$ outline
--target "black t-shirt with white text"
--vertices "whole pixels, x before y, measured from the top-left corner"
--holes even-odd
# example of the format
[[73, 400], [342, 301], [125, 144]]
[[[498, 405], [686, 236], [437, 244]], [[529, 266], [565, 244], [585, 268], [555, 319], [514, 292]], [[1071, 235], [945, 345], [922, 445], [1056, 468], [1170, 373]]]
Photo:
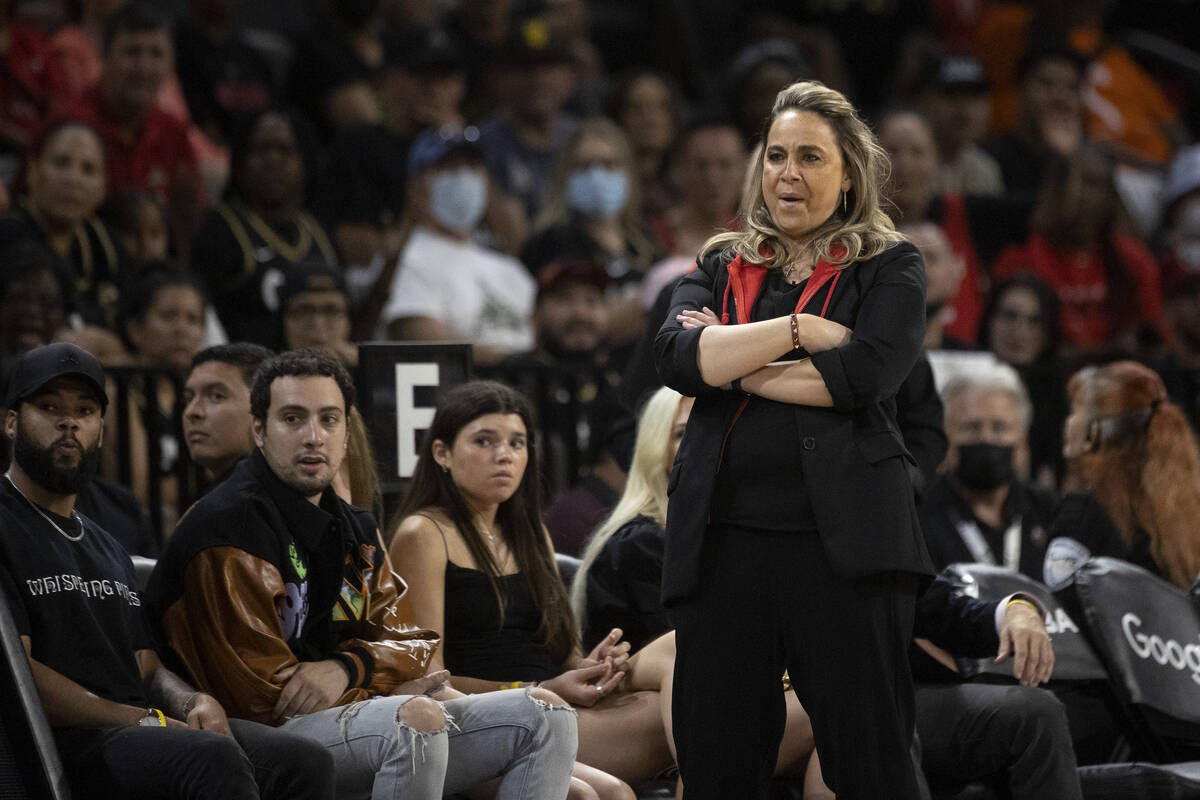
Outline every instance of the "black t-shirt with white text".
[[19, 494], [7, 477], [0, 477], [0, 587], [4, 592], [19, 633], [30, 637], [32, 658], [108, 700], [135, 705], [147, 704], [134, 651], [152, 647], [142, 612], [133, 565], [121, 545], [88, 518], [68, 519], [42, 511], [71, 537], [82, 535], [77, 542], [60, 533], [31, 503]]

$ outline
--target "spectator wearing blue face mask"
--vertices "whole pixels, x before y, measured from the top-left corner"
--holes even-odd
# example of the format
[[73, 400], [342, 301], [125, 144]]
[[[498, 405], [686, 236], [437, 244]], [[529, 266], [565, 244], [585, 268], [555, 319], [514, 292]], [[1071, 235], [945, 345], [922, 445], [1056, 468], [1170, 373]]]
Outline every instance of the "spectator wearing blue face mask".
[[533, 342], [531, 318], [536, 290], [534, 280], [517, 260], [476, 244], [471, 237], [482, 222], [490, 201], [490, 186], [478, 145], [479, 131], [449, 126], [424, 132], [413, 142], [408, 163], [410, 210], [414, 226], [399, 259], [380, 321], [394, 341], [466, 339], [473, 343], [475, 362], [491, 365], [510, 353], [531, 349]]
[[603, 264], [611, 282], [608, 298], [610, 309], [609, 343], [618, 346], [632, 340], [644, 326], [644, 312], [636, 292], [647, 269], [662, 256], [662, 248], [647, 234], [639, 215], [640, 201], [631, 150], [627, 137], [614, 122], [597, 116], [582, 123], [569, 142], [556, 169], [532, 237], [520, 255], [529, 270], [535, 274], [547, 264], [561, 258], [587, 259]]

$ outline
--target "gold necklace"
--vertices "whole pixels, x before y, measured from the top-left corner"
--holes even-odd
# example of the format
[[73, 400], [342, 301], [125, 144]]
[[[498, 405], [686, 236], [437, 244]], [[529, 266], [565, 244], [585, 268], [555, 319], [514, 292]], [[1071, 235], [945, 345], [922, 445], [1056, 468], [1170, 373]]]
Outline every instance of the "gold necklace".
[[269, 247], [290, 263], [299, 263], [308, 253], [312, 245], [312, 234], [301, 215], [297, 216], [295, 223], [298, 230], [296, 242], [290, 243], [285, 241], [282, 233], [277, 231], [258, 214], [247, 206], [241, 206], [250, 227], [254, 229]]

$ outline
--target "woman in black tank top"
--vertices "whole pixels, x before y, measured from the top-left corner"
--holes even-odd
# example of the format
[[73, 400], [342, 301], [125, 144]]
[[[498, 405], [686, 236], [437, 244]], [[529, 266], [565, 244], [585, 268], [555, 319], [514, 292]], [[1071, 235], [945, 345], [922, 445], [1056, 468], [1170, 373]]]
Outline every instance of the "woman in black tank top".
[[631, 657], [617, 629], [585, 656], [542, 517], [537, 460], [529, 403], [514, 389], [494, 382], [471, 382], [444, 393], [420, 453], [409, 494], [390, 543], [390, 558], [410, 589], [415, 621], [442, 633], [443, 647], [429, 669], [448, 668], [453, 687], [468, 693], [540, 685], [572, 704], [578, 712], [580, 736], [575, 789], [580, 797], [599, 797], [633, 800], [631, 785], [649, 780], [674, 762], [667, 733], [670, 704], [668, 687], [674, 658], [674, 637], [664, 636]]

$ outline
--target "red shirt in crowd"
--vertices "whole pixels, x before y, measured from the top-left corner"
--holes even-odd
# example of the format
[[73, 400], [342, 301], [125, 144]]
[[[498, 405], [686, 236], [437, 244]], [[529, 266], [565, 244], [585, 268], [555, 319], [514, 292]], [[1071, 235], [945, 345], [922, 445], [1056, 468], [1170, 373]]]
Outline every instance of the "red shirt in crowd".
[[56, 116], [82, 120], [95, 127], [104, 142], [107, 165], [108, 191], [130, 188], [148, 191], [163, 203], [180, 190], [195, 191], [197, 184], [197, 157], [189, 140], [187, 123], [155, 106], [150, 110], [139, 133], [131, 135], [104, 107], [98, 86], [93, 86]]
[[1054, 249], [1041, 235], [1035, 234], [1023, 245], [1008, 248], [999, 257], [992, 268], [994, 277], [998, 282], [1020, 272], [1031, 272], [1044, 281], [1055, 291], [1059, 299], [1063, 344], [1077, 348], [1094, 349], [1106, 344], [1111, 338], [1141, 324], [1149, 324], [1165, 337], [1168, 328], [1163, 310], [1159, 266], [1148, 250], [1137, 239], [1115, 232], [1112, 236], [1113, 252], [1130, 278], [1135, 296], [1130, 299], [1128, 313], [1115, 317], [1110, 306], [1110, 287], [1106, 277], [1100, 248], [1066, 253]]
[[976, 342], [984, 301], [984, 275], [980, 262], [980, 258], [971, 233], [964, 196], [957, 193], [948, 193], [942, 196], [943, 212], [939, 223], [953, 251], [963, 259], [964, 273], [956, 293], [945, 305], [953, 311], [951, 318], [944, 326], [944, 332], [947, 336], [966, 342]]
[[7, 49], [2, 53], [3, 66], [0, 70], [0, 136], [21, 147], [27, 144], [47, 113], [69, 94], [66, 79], [57, 59], [43, 35], [34, 29], [18, 24], [10, 24], [5, 27], [8, 39]]

